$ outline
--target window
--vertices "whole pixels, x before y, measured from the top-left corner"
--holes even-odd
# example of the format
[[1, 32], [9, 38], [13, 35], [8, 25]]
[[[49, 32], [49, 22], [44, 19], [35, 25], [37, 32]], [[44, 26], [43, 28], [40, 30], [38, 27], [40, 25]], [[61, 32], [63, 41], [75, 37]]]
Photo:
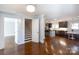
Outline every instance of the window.
[[14, 36], [15, 34], [15, 22], [16, 18], [14, 18], [4, 17], [4, 36]]
[[56, 24], [52, 24], [52, 28], [55, 29], [59, 28], [59, 26], [56, 22]]
[[71, 29], [79, 29], [79, 23], [74, 23], [71, 25]]

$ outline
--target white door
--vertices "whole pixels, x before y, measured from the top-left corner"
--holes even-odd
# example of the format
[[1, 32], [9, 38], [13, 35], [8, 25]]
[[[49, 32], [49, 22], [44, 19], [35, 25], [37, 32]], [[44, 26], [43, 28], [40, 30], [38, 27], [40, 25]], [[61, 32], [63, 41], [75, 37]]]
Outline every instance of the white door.
[[39, 42], [39, 19], [33, 19], [32, 22], [32, 41], [35, 42]]

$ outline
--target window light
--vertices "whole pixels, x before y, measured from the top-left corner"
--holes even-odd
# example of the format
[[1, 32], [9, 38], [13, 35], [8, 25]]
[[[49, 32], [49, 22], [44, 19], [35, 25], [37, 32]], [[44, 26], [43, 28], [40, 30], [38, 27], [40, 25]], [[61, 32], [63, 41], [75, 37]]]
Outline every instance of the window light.
[[73, 29], [79, 29], [79, 23], [73, 23], [71, 27]]

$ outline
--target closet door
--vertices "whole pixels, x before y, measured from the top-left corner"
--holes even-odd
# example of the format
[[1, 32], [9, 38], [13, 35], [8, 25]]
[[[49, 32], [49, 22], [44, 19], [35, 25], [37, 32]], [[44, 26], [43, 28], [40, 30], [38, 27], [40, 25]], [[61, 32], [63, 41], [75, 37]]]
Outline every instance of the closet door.
[[33, 19], [32, 22], [32, 41], [35, 42], [39, 42], [39, 19]]

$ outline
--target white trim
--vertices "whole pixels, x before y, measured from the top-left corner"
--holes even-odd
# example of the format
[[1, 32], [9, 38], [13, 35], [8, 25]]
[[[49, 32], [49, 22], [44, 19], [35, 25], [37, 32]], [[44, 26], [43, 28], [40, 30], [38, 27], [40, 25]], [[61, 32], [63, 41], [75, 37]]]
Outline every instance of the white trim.
[[15, 43], [18, 45], [25, 44], [25, 42], [20, 42], [22, 43]]
[[39, 41], [42, 43], [44, 43], [44, 40], [41, 40], [43, 41]]
[[0, 47], [0, 51], [2, 49], [4, 49], [4, 47]]
[[39, 42], [38, 40], [32, 40], [32, 42], [40, 43]]

